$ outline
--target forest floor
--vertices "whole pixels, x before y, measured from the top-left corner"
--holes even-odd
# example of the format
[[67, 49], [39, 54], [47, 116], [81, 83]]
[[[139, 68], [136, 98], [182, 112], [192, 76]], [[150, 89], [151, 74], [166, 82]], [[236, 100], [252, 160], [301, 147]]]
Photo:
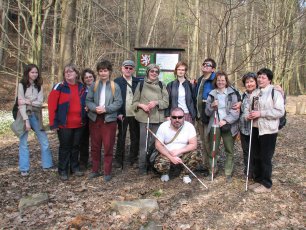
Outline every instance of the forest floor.
[[[235, 156], [235, 169], [233, 182], [229, 184], [225, 182], [225, 177], [222, 169], [223, 160], [219, 162], [221, 169], [213, 183], [198, 173], [199, 178], [209, 187], [207, 191], [194, 177], [191, 184], [184, 184], [180, 178], [176, 178], [165, 183], [153, 174], [145, 176], [138, 176], [137, 170], [131, 167], [125, 167], [123, 171], [119, 169], [113, 169], [113, 179], [106, 184], [102, 177], [91, 180], [86, 179], [90, 171], [83, 177], [78, 177], [71, 176], [67, 182], [60, 181], [56, 172], [43, 172], [40, 166], [40, 150], [39, 145], [34, 135], [30, 135], [31, 169], [29, 177], [21, 177], [18, 171], [18, 139], [9, 134], [0, 136], [0, 229], [71, 229], [73, 221], [78, 219], [83, 221], [78, 229], [138, 229], [152, 220], [164, 229], [305, 229], [305, 206], [306, 145], [306, 116], [289, 115], [286, 127], [279, 133], [276, 150], [273, 160], [273, 188], [271, 193], [257, 194], [251, 191], [245, 191], [245, 179], [242, 173], [243, 166], [241, 150], [238, 146]], [[147, 198], [156, 199], [160, 209], [150, 214], [136, 214], [131, 217], [122, 216], [119, 212], [113, 210], [110, 202], [123, 200], [128, 201]], [[49, 199], [47, 203], [26, 209], [21, 213], [18, 209], [19, 200], [24, 196], [47, 192]], [[58, 140], [54, 133], [50, 132], [48, 134], [55, 163], [57, 163]]]

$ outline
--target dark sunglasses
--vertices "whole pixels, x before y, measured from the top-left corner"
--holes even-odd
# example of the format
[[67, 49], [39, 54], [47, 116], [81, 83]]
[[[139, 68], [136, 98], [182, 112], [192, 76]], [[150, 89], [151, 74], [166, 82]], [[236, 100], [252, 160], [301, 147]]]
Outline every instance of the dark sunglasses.
[[206, 67], [212, 67], [212, 64], [208, 63], [203, 63], [203, 66]]
[[157, 70], [153, 70], [153, 69], [148, 72], [152, 73], [156, 73], [159, 74], [159, 71]]
[[134, 68], [133, 67], [129, 67], [125, 66], [124, 68], [127, 70], [133, 70]]
[[179, 119], [179, 120], [185, 117], [183, 116], [171, 116], [172, 119]]

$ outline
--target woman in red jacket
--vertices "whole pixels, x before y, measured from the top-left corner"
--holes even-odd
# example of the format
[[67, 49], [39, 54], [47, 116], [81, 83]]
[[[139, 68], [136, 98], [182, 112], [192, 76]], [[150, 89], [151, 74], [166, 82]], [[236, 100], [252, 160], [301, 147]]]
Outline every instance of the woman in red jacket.
[[70, 168], [73, 174], [77, 176], [83, 176], [83, 173], [79, 169], [79, 164], [78, 160], [80, 140], [86, 120], [85, 101], [87, 90], [85, 86], [78, 81], [79, 77], [79, 72], [74, 64], [70, 64], [65, 66], [63, 74], [64, 76], [64, 81], [55, 85], [52, 90], [48, 98], [48, 104], [50, 128], [57, 130], [60, 145], [59, 146], [58, 171], [61, 180], [68, 180], [68, 176], [69, 162], [70, 164]]

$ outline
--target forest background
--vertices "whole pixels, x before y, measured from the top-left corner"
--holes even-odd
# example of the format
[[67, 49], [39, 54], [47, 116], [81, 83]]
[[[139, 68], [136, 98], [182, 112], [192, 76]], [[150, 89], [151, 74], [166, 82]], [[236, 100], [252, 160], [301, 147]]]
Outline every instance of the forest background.
[[64, 65], [71, 62], [82, 68], [89, 67], [94, 69], [98, 59], [108, 59], [114, 64], [115, 70], [113, 76], [118, 76], [123, 59], [135, 59], [135, 47], [152, 47], [185, 48], [181, 58], [189, 64], [189, 78], [199, 78], [201, 64], [206, 57], [213, 57], [218, 64], [217, 69], [221, 69], [229, 73], [231, 81], [239, 86], [241, 76], [248, 71], [256, 71], [260, 68], [265, 67], [271, 68], [275, 74], [274, 83], [281, 84], [287, 94], [296, 95], [305, 94], [305, 67], [306, 35], [305, 0], [219, 0], [215, 1], [203, 0], [157, 0], [153, 1], [143, 0], [92, 0], [88, 1], [72, 0], [0, 0], [1, 27], [0, 56], [0, 76], [3, 81], [1, 93], [1, 103], [12, 103], [15, 94], [12, 85], [16, 86], [22, 74], [24, 64], [32, 62], [37, 64], [42, 69], [47, 95], [54, 83], [62, 80], [62, 70]]

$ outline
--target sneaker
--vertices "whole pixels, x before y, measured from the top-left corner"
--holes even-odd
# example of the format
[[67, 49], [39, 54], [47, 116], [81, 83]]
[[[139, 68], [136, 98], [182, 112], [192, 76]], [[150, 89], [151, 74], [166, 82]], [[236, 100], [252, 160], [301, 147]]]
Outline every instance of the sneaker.
[[66, 174], [59, 174], [59, 176], [60, 180], [65, 181], [69, 180], [68, 179], [68, 175]]
[[270, 193], [271, 192], [271, 188], [268, 188], [262, 185], [259, 186], [253, 189], [255, 190], [252, 190], [256, 193]]
[[104, 178], [105, 182], [109, 182], [111, 179], [112, 178], [111, 175], [105, 175]]
[[99, 172], [91, 172], [88, 177], [90, 179], [91, 179], [102, 176], [103, 175]]
[[186, 175], [183, 177], [183, 181], [186, 185], [187, 184], [191, 183], [192, 180], [191, 179], [188, 175]]
[[261, 185], [261, 184], [256, 182], [256, 183], [250, 185], [247, 187], [251, 190], [253, 190]]
[[165, 174], [161, 176], [161, 180], [162, 182], [166, 182], [169, 181], [169, 175], [167, 174]]
[[45, 172], [50, 172], [58, 170], [56, 168], [52, 166], [52, 167], [47, 168], [43, 168], [44, 173]]
[[232, 176], [226, 176], [226, 182], [228, 183], [232, 183]]
[[29, 176], [29, 172], [27, 171], [21, 171], [21, 176], [25, 177]]

